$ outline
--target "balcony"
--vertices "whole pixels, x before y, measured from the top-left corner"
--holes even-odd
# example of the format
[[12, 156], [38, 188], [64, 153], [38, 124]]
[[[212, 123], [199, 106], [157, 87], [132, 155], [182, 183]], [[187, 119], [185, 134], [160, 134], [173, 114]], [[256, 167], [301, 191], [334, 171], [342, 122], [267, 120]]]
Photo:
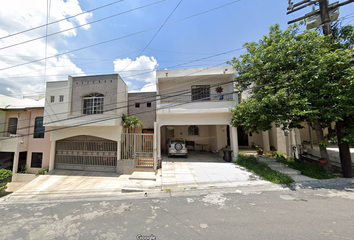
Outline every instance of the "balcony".
[[162, 95], [160, 98], [160, 103], [178, 103], [197, 102], [202, 102], [209, 101], [207, 102], [214, 101], [234, 101], [233, 97], [233, 93], [215, 94], [213, 94], [193, 95], [189, 93], [190, 94], [172, 95]]
[[157, 114], [180, 113], [207, 113], [226, 112], [230, 112], [230, 110], [235, 104], [236, 93], [207, 94], [203, 95], [192, 95], [190, 92], [189, 94], [173, 95], [162, 95], [157, 97], [157, 104], [156, 108]]

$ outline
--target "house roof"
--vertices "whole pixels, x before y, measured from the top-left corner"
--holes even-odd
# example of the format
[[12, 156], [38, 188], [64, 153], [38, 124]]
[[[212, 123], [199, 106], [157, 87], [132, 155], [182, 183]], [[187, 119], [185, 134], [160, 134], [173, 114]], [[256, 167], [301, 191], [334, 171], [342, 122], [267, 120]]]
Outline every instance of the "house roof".
[[40, 100], [37, 101], [32, 99], [26, 99], [28, 98], [22, 99], [16, 98], [3, 95], [0, 95], [0, 109], [17, 109], [36, 108], [43, 108], [45, 103], [45, 99], [44, 98]]

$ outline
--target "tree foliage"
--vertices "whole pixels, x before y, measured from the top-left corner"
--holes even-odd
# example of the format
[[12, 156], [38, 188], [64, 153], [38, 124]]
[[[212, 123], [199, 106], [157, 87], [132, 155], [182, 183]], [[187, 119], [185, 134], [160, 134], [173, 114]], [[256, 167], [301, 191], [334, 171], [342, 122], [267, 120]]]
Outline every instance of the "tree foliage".
[[[345, 121], [346, 131], [353, 129], [352, 120], [354, 116], [354, 73], [353, 48], [349, 48], [354, 42], [354, 26], [348, 26], [341, 28], [334, 28], [333, 35], [323, 36], [317, 31], [306, 30], [301, 33], [298, 25], [292, 25], [283, 31], [277, 24], [270, 27], [270, 33], [264, 36], [257, 42], [244, 43], [248, 53], [233, 58], [229, 63], [237, 70], [236, 85], [241, 91], [253, 86], [265, 86], [263, 87], [253, 87], [251, 97], [244, 100], [232, 110], [232, 116], [231, 123], [235, 126], [241, 126], [246, 130], [253, 132], [260, 130], [268, 130], [272, 122], [284, 129], [300, 128], [300, 122], [306, 122], [313, 126], [318, 124], [316, 131], [328, 126], [333, 122]], [[350, 141], [350, 138], [343, 137], [340, 141]]]

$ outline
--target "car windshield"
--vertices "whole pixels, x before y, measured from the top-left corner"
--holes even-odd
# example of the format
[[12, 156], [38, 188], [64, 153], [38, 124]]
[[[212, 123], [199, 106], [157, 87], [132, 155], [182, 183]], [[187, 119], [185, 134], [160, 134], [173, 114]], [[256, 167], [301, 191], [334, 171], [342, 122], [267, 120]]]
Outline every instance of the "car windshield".
[[182, 139], [171, 139], [171, 143], [180, 143], [184, 144], [184, 140]]

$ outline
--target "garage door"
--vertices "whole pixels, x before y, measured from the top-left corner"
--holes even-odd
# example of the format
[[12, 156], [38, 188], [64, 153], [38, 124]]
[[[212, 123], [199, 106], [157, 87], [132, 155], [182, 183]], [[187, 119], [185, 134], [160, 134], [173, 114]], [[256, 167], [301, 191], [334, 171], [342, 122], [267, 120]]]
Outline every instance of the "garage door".
[[83, 170], [93, 171], [97, 171], [116, 172], [117, 160], [117, 143], [113, 141], [93, 141], [89, 140], [83, 141], [72, 140], [68, 141], [63, 140], [61, 141], [57, 141], [56, 146], [55, 168], [58, 169]]

